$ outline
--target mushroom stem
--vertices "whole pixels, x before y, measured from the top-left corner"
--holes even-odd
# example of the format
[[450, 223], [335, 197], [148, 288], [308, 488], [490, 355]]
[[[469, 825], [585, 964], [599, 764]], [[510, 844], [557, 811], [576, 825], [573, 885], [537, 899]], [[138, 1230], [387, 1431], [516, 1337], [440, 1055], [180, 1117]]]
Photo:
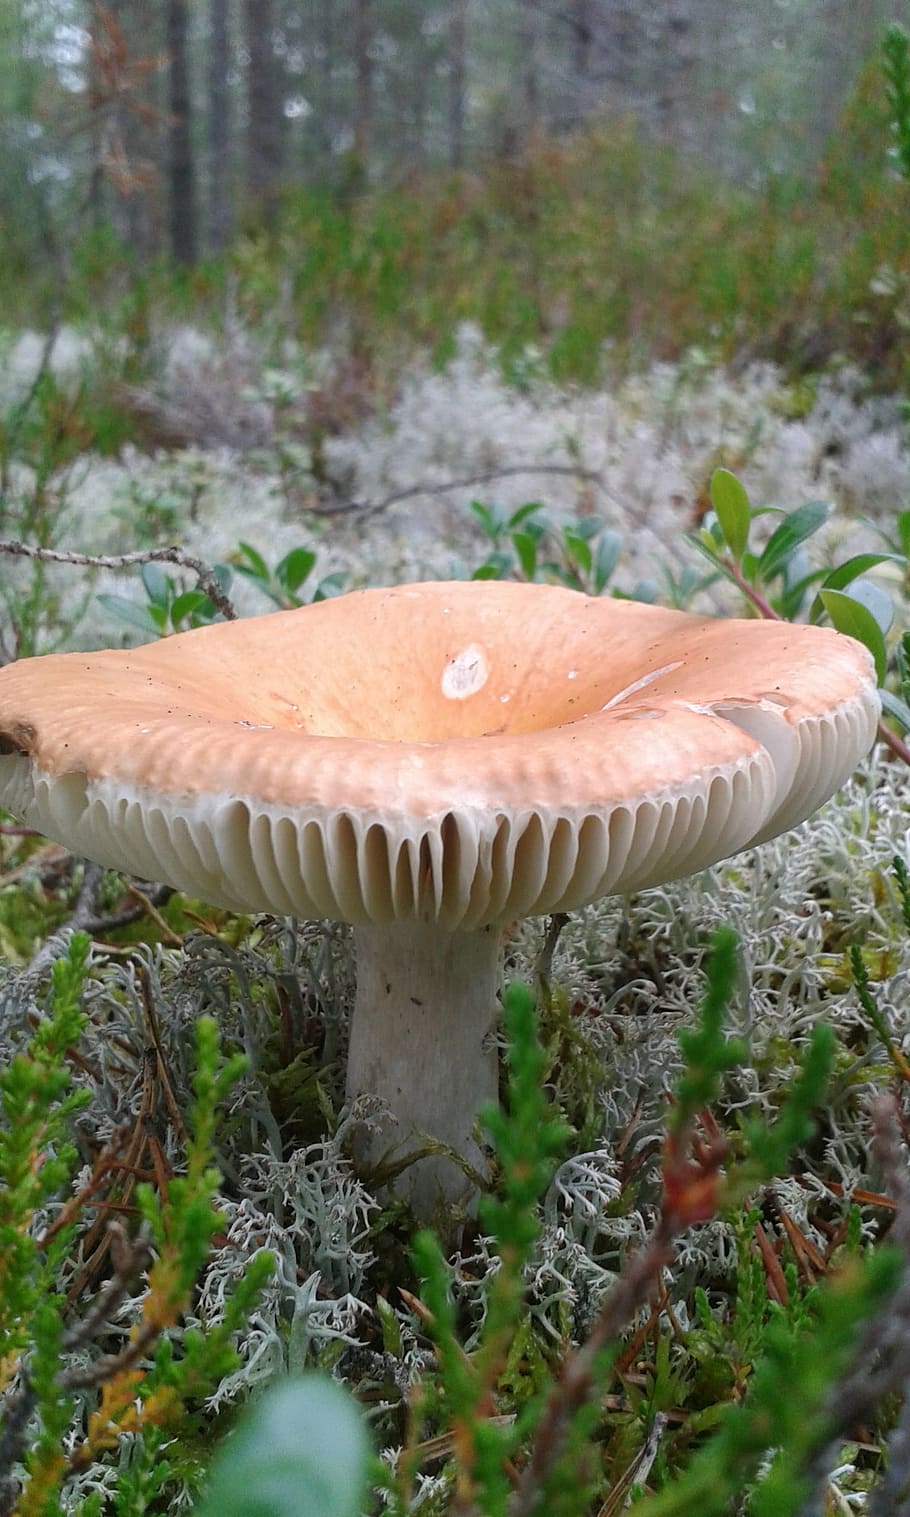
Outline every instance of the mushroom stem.
[[[483, 1172], [484, 1155], [470, 1133], [480, 1106], [498, 1094], [498, 1057], [493, 1038], [501, 971], [500, 930], [495, 926], [453, 933], [435, 924], [401, 923], [356, 927], [357, 989], [351, 1033], [347, 1081], [348, 1099], [367, 1093], [383, 1098], [391, 1116], [361, 1138], [360, 1155], [375, 1163], [392, 1147], [403, 1155], [418, 1144], [417, 1131], [442, 1141]], [[427, 1157], [406, 1169], [394, 1188], [409, 1197], [419, 1219], [429, 1221], [441, 1202], [447, 1206], [469, 1194], [471, 1186], [463, 1171], [445, 1157]]]

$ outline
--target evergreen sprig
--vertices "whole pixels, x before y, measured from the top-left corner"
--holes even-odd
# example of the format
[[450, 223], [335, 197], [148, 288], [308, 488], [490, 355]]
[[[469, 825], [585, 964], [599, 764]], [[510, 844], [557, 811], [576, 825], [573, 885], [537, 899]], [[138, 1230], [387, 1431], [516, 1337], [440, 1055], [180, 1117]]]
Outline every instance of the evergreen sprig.
[[892, 129], [894, 137], [894, 156], [903, 177], [910, 183], [910, 38], [905, 30], [896, 23], [887, 26], [882, 43], [882, 63], [886, 84], [886, 94], [891, 116]]
[[635, 1517], [689, 1517], [694, 1510], [702, 1517], [727, 1517], [733, 1501], [752, 1485], [749, 1508], [752, 1517], [794, 1517], [809, 1494], [806, 1471], [812, 1454], [825, 1445], [832, 1431], [826, 1414], [830, 1390], [849, 1363], [861, 1324], [883, 1305], [898, 1283], [901, 1262], [896, 1250], [886, 1248], [853, 1260], [819, 1294], [811, 1333], [776, 1312], [766, 1328], [744, 1402], [726, 1409], [716, 1433], [693, 1458], [687, 1470], [657, 1495], [634, 1505]]
[[[165, 1437], [177, 1424], [192, 1425], [194, 1404], [239, 1365], [233, 1339], [247, 1322], [274, 1262], [266, 1251], [255, 1256], [227, 1302], [221, 1321], [208, 1331], [179, 1327], [216, 1231], [225, 1221], [215, 1202], [220, 1177], [214, 1165], [217, 1107], [246, 1064], [241, 1056], [222, 1060], [217, 1028], [210, 1019], [197, 1023], [194, 1091], [185, 1173], [170, 1180], [163, 1195], [141, 1186], [140, 1203], [143, 1225], [137, 1241], [117, 1230], [114, 1279], [101, 1291], [106, 1310], [89, 1310], [80, 1322], [69, 1326], [56, 1284], [60, 1261], [76, 1240], [79, 1212], [66, 1227], [42, 1229], [40, 1214], [68, 1185], [76, 1157], [67, 1131], [71, 1117], [89, 1098], [69, 1089], [68, 1053], [78, 1041], [84, 1020], [81, 1003], [88, 966], [89, 938], [74, 933], [65, 956], [54, 964], [46, 1018], [0, 1076], [0, 1509], [1, 1517], [56, 1517], [63, 1483], [116, 1452], [125, 1434], [133, 1437], [134, 1454], [116, 1485], [117, 1517], [140, 1517], [172, 1472]], [[130, 1280], [144, 1264], [150, 1246], [154, 1254], [139, 1312], [126, 1345], [108, 1354], [97, 1352], [109, 1313], [125, 1300]], [[89, 1403], [83, 1436], [73, 1442], [72, 1418], [75, 1389], [88, 1393]], [[94, 1350], [89, 1364], [70, 1362], [73, 1348]]]
[[501, 1170], [498, 1194], [483, 1198], [480, 1218], [493, 1237], [500, 1262], [489, 1284], [481, 1342], [469, 1359], [458, 1341], [456, 1314], [449, 1287], [447, 1267], [435, 1237], [424, 1231], [416, 1236], [413, 1248], [415, 1263], [424, 1283], [424, 1302], [429, 1314], [429, 1329], [437, 1350], [439, 1388], [433, 1398], [436, 1409], [450, 1420], [459, 1450], [457, 1485], [461, 1499], [476, 1501], [486, 1517], [505, 1517], [510, 1489], [508, 1463], [534, 1410], [504, 1427], [489, 1416], [514, 1336], [524, 1316], [524, 1270], [540, 1230], [538, 1204], [552, 1176], [557, 1158], [564, 1148], [568, 1130], [544, 1094], [541, 1080], [546, 1060], [537, 1035], [535, 1001], [530, 987], [515, 981], [503, 992], [504, 1022], [508, 1042], [506, 1107], [487, 1106], [482, 1113]]

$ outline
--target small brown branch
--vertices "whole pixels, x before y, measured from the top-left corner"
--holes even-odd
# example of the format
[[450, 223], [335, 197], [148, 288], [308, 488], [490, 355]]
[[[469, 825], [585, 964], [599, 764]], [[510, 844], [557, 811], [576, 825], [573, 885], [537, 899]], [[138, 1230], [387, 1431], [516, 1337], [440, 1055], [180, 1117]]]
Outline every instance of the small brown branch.
[[765, 620], [778, 621], [786, 620], [780, 614], [776, 612], [767, 600], [745, 577], [738, 563], [729, 557], [722, 560], [723, 567], [733, 580], [744, 596]]
[[157, 927], [162, 935], [163, 940], [168, 946], [180, 948], [184, 946], [184, 939], [172, 930], [155, 905], [150, 895], [141, 890], [137, 884], [133, 883], [128, 886], [129, 893], [139, 904], [141, 914], [147, 915]]
[[[856, 1426], [868, 1421], [884, 1397], [898, 1392], [910, 1382], [910, 1167], [902, 1138], [900, 1108], [892, 1096], [878, 1098], [872, 1107], [873, 1147], [888, 1190], [895, 1202], [895, 1216], [887, 1238], [903, 1254], [903, 1268], [896, 1289], [885, 1307], [866, 1322], [857, 1342], [851, 1365], [844, 1377], [831, 1389], [825, 1411], [826, 1443], [814, 1451], [806, 1474], [813, 1490], [817, 1490], [831, 1466], [837, 1446]], [[873, 1504], [870, 1508], [879, 1517], [903, 1509]], [[898, 1433], [898, 1446], [903, 1460], [906, 1435], [906, 1429]], [[805, 1517], [817, 1508], [808, 1504], [799, 1515]]]
[[905, 764], [910, 765], [910, 746], [880, 720], [878, 724], [877, 732], [879, 740], [888, 747], [895, 756], [902, 760]]
[[[100, 938], [111, 932], [132, 924], [151, 913], [153, 920], [158, 924], [160, 915], [156, 908], [166, 903], [174, 893], [171, 887], [157, 884], [146, 891], [141, 891], [132, 884], [127, 892], [136, 900], [138, 904], [101, 916], [96, 917], [84, 923], [84, 928], [93, 938]], [[174, 946], [182, 946], [182, 940], [178, 940]]]
[[48, 971], [53, 963], [64, 954], [71, 936], [74, 932], [85, 930], [88, 922], [94, 919], [97, 913], [97, 896], [104, 874], [102, 867], [94, 862], [85, 861], [83, 880], [74, 907], [68, 920], [45, 941], [32, 957], [27, 966], [27, 974], [40, 975]]
[[421, 495], [440, 495], [455, 490], [493, 482], [499, 479], [525, 475], [560, 476], [573, 478], [592, 484], [606, 497], [622, 508], [630, 518], [647, 526], [643, 512], [626, 501], [607, 486], [600, 472], [580, 466], [542, 463], [528, 463], [503, 466], [453, 478], [440, 483], [419, 483], [391, 493], [378, 501], [348, 501], [332, 506], [320, 506], [314, 514], [324, 516], [355, 514], [361, 517], [369, 517], [380, 514], [392, 506]]
[[13, 1517], [21, 1490], [19, 1481], [11, 1471], [24, 1460], [30, 1441], [33, 1436], [32, 1417], [37, 1405], [38, 1398], [27, 1372], [22, 1369], [18, 1388], [12, 1395], [5, 1398], [3, 1408], [3, 1426], [0, 1435], [0, 1517]]
[[[149, 1265], [152, 1256], [148, 1240], [141, 1236], [136, 1241], [129, 1238], [120, 1222], [110, 1221], [108, 1227], [114, 1271], [110, 1279], [94, 1301], [87, 1315], [64, 1333], [61, 1347], [68, 1352], [95, 1342], [107, 1328], [109, 1319], [117, 1310], [126, 1297], [130, 1286]], [[63, 1371], [58, 1378], [61, 1385], [74, 1385], [76, 1381], [67, 1377], [78, 1375], [94, 1375], [96, 1365], [91, 1365], [75, 1370]], [[95, 1383], [94, 1379], [82, 1384]]]
[[85, 1366], [74, 1366], [59, 1375], [56, 1380], [62, 1389], [95, 1388], [134, 1368], [162, 1333], [161, 1323], [149, 1318], [138, 1326], [135, 1335], [121, 1352], [115, 1355], [106, 1355]]
[[675, 1259], [676, 1241], [693, 1223], [706, 1220], [717, 1212], [719, 1175], [728, 1152], [728, 1143], [708, 1112], [703, 1112], [700, 1132], [692, 1121], [669, 1134], [664, 1148], [663, 1169], [664, 1197], [661, 1212], [650, 1238], [627, 1261], [608, 1295], [585, 1343], [566, 1357], [536, 1428], [528, 1462], [522, 1473], [510, 1517], [533, 1517], [540, 1509], [540, 1499], [546, 1478], [558, 1463], [575, 1416], [595, 1393], [603, 1372], [603, 1356], [611, 1344], [615, 1344], [654, 1291], [660, 1291], [662, 1273]]
[[43, 1231], [37, 1242], [37, 1247], [42, 1251], [47, 1249], [55, 1236], [81, 1215], [101, 1188], [111, 1171], [119, 1167], [121, 1151], [130, 1134], [127, 1126], [122, 1124], [115, 1132], [112, 1140], [94, 1160], [91, 1176], [84, 1186], [64, 1204], [52, 1223]]
[[195, 574], [199, 586], [226, 620], [237, 620], [237, 612], [232, 601], [225, 593], [211, 567], [197, 557], [176, 546], [158, 549], [142, 550], [116, 555], [85, 554], [66, 550], [33, 547], [14, 540], [0, 540], [0, 554], [22, 557], [40, 561], [103, 569], [120, 570], [151, 562], [168, 563], [186, 569]]
[[559, 939], [569, 919], [568, 913], [556, 912], [547, 918], [545, 937], [534, 964], [534, 976], [540, 995], [549, 1002], [552, 992], [552, 962]]

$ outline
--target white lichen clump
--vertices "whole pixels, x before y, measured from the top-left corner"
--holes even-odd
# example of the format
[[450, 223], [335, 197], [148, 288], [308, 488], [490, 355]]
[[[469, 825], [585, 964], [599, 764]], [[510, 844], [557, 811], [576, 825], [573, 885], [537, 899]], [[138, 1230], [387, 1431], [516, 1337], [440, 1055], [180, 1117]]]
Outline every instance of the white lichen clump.
[[[556, 523], [592, 511], [625, 540], [616, 582], [627, 591], [642, 579], [659, 584], [670, 546], [673, 569], [701, 562], [683, 542], [713, 467], [720, 462], [739, 471], [755, 502], [791, 510], [809, 499], [828, 498], [834, 507], [833, 521], [813, 546], [822, 556], [833, 542], [842, 556], [880, 544], [873, 525], [888, 525], [910, 495], [910, 453], [897, 405], [865, 395], [859, 375], [850, 369], [795, 397], [775, 368], [759, 364], [735, 376], [700, 362], [655, 365], [645, 373], [597, 390], [568, 392], [532, 375], [523, 391], [507, 383], [476, 330], [464, 328], [453, 360], [441, 374], [417, 360], [400, 376], [396, 395], [325, 436], [319, 468], [333, 485], [313, 479], [313, 454], [295, 429], [313, 384], [330, 366], [327, 355], [290, 351], [279, 374], [245, 342], [241, 351], [217, 349], [210, 339], [182, 328], [161, 355], [160, 391], [185, 405], [220, 382], [226, 395], [241, 392], [259, 420], [257, 445], [228, 447], [209, 435], [205, 445], [147, 453], [129, 446], [115, 459], [84, 457], [55, 481], [54, 544], [83, 551], [123, 551], [178, 541], [210, 562], [225, 559], [246, 539], [272, 563], [302, 542], [319, 552], [318, 574], [343, 570], [352, 585], [444, 576], [480, 564], [488, 548], [468, 507], [470, 500], [497, 501], [508, 511], [536, 499]], [[74, 629], [73, 639], [83, 646], [137, 637], [92, 601]], [[63, 379], [93, 362], [88, 339], [66, 332], [56, 346]], [[60, 620], [76, 612], [85, 585], [68, 570], [49, 569], [48, 584], [61, 598]], [[25, 336], [10, 355], [6, 383], [22, 388], [39, 357], [34, 338]], [[30, 476], [20, 468], [7, 510], [8, 524], [28, 515]], [[94, 581], [96, 591], [143, 597], [134, 580], [103, 572]], [[237, 576], [234, 589], [243, 612], [268, 609], [261, 595]], [[374, 507], [416, 487], [416, 492], [369, 515], [347, 507]], [[9, 585], [26, 578], [29, 566], [4, 565]]]

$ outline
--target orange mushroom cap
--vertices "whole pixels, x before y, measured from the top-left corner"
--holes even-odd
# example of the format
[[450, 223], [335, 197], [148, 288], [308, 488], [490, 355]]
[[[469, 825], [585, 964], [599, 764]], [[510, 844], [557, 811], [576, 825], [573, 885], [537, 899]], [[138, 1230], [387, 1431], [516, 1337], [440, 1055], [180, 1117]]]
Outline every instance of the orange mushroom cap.
[[133, 650], [29, 658], [0, 670], [0, 805], [78, 853], [230, 907], [365, 922], [433, 920], [453, 931], [581, 905], [606, 893], [636, 889], [691, 872], [800, 822], [842, 783], [873, 742], [879, 707], [871, 659], [863, 646], [829, 629], [759, 621], [717, 620], [547, 586], [453, 581], [358, 592], [301, 609], [202, 628]]

